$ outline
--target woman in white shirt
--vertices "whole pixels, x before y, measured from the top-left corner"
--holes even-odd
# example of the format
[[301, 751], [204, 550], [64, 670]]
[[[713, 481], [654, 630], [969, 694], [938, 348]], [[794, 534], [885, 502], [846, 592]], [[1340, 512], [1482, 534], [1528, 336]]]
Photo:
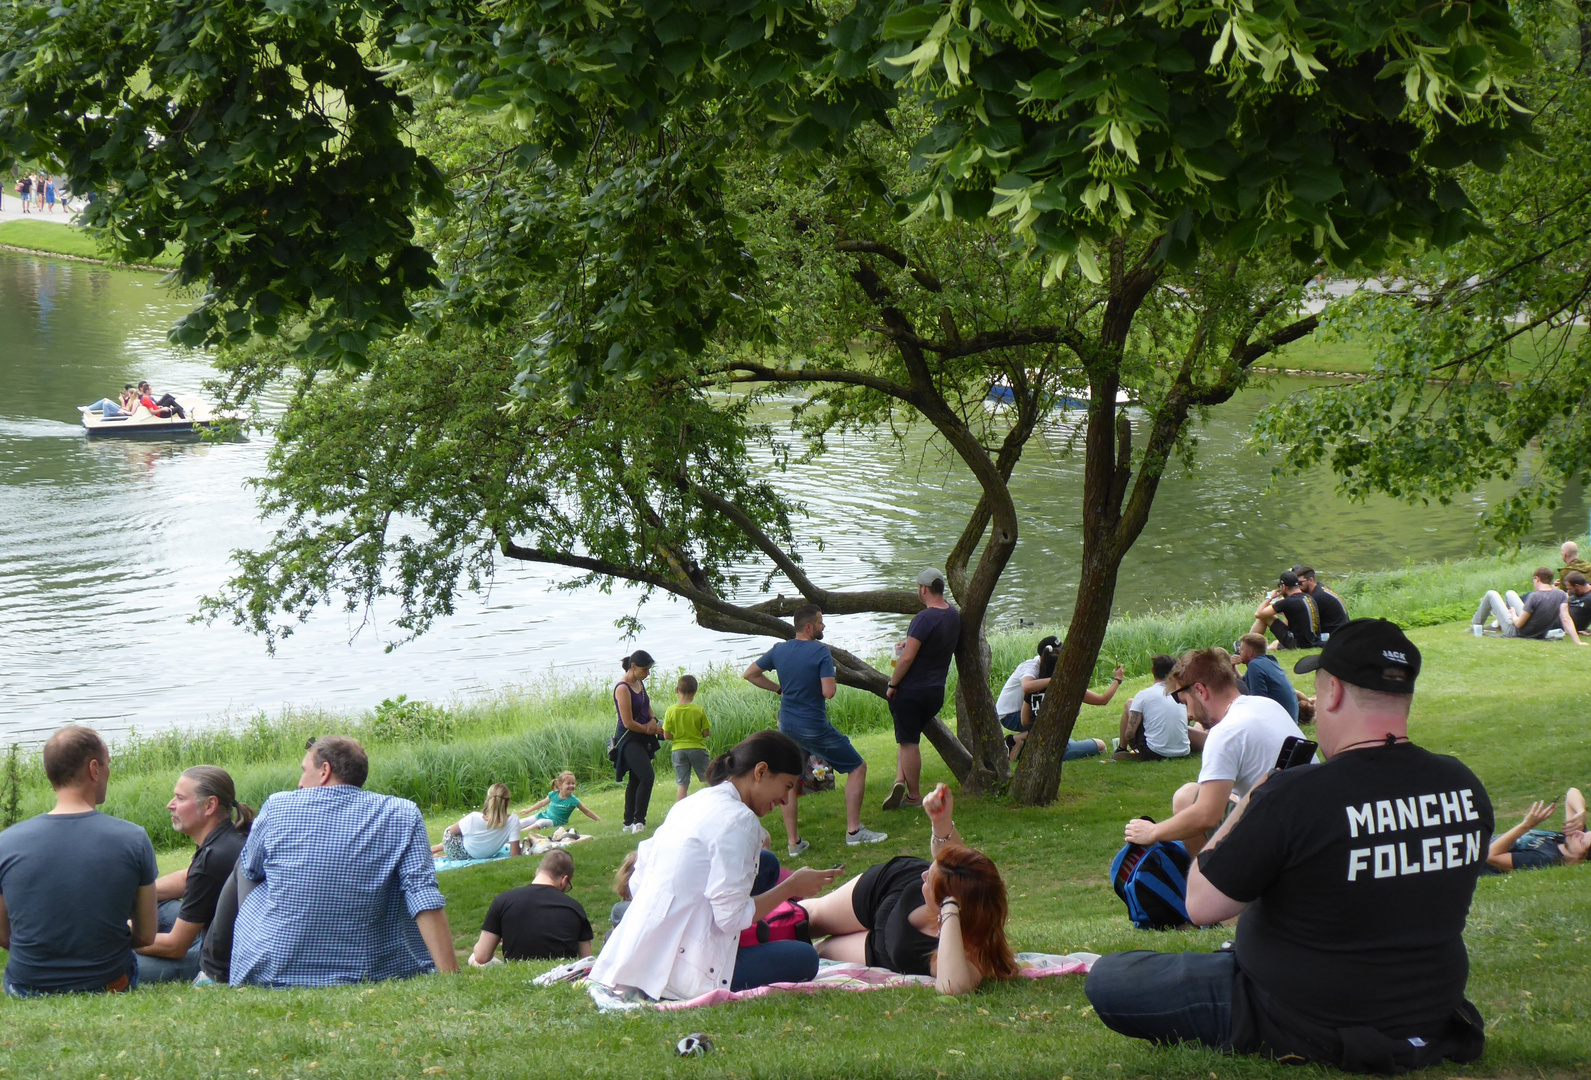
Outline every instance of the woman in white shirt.
[[778, 883], [778, 861], [763, 845], [766, 834], [758, 819], [785, 803], [799, 779], [804, 757], [794, 741], [775, 730], [756, 732], [710, 764], [707, 787], [675, 804], [654, 836], [640, 845], [629, 886], [634, 900], [602, 950], [589, 978], [610, 987], [638, 989], [653, 999], [689, 999], [717, 989], [740, 990], [775, 982], [809, 980], [817, 973], [817, 951], [805, 941], [777, 941], [742, 949], [738, 935], [786, 900], [812, 897], [833, 882], [839, 871], [802, 868]]
[[472, 812], [445, 830], [442, 843], [432, 847], [433, 853], [458, 861], [494, 858], [506, 842], [513, 857], [521, 855], [521, 822], [518, 816], [510, 812], [511, 794], [506, 784], [496, 783], [490, 787], [482, 811]]

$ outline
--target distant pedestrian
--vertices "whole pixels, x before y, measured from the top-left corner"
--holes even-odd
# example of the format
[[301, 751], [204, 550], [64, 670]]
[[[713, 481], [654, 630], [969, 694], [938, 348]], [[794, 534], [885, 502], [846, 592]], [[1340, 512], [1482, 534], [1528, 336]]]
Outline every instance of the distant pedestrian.
[[897, 777], [883, 808], [891, 811], [903, 805], [920, 806], [921, 736], [925, 727], [935, 720], [944, 700], [947, 675], [960, 635], [960, 612], [945, 599], [945, 580], [942, 572], [928, 567], [917, 576], [918, 596], [924, 607], [911, 621], [906, 639], [897, 646], [900, 650], [887, 691], [897, 744]]
[[32, 176], [25, 175], [18, 181], [16, 189], [22, 204], [22, 213], [26, 214], [30, 213], [32, 189]]
[[54, 214], [56, 199], [56, 195], [55, 186], [52, 179], [46, 177], [44, 191], [44, 200], [50, 213]]
[[33, 186], [36, 211], [43, 213], [44, 197], [45, 177], [41, 174], [35, 176]]

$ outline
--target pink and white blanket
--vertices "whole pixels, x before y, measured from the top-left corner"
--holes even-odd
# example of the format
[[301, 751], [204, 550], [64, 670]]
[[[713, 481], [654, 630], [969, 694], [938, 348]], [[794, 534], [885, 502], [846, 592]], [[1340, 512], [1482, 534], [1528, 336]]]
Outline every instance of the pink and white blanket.
[[[742, 991], [716, 990], [691, 999], [679, 1001], [652, 1001], [635, 991], [619, 990], [586, 980], [592, 962], [588, 959], [555, 969], [533, 980], [535, 985], [544, 986], [563, 981], [582, 982], [600, 1011], [626, 1011], [648, 1008], [667, 1011], [689, 1009], [759, 998], [772, 993], [813, 993], [829, 990], [860, 992], [891, 988], [934, 985], [932, 977], [907, 975], [859, 964], [822, 961], [816, 977], [810, 981], [795, 983], [776, 983]], [[1099, 955], [1090, 953], [1055, 954], [1021, 953], [1017, 956], [1023, 979], [1087, 973]]]

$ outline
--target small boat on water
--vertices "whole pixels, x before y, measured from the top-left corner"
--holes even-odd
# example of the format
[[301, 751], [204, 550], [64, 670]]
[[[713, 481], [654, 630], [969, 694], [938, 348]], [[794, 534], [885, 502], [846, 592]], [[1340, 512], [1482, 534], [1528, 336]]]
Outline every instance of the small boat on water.
[[88, 406], [79, 406], [82, 424], [88, 437], [160, 437], [190, 434], [210, 429], [225, 421], [239, 419], [238, 415], [231, 412], [215, 410], [206, 402], [194, 396], [175, 395], [185, 415], [162, 417], [140, 406], [129, 415], [105, 417], [101, 410]]
[[[1055, 395], [1051, 407], [1053, 411], [1087, 410], [1091, 399], [1091, 393], [1088, 387], [1067, 389]], [[998, 405], [1011, 405], [1015, 399], [1013, 390], [1008, 379], [1002, 377], [991, 385], [986, 397], [987, 402]], [[1131, 404], [1131, 399], [1126, 390], [1118, 389], [1116, 399], [1118, 405]]]

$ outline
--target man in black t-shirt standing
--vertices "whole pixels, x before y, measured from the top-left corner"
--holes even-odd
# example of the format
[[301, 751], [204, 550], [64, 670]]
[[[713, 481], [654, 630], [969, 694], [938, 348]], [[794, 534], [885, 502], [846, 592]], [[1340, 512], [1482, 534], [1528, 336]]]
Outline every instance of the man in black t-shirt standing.
[[[1268, 629], [1274, 634], [1275, 641], [1271, 648], [1290, 649], [1311, 649], [1320, 646], [1321, 619], [1320, 612], [1314, 600], [1301, 589], [1299, 576], [1291, 571], [1285, 571], [1280, 575], [1278, 588], [1271, 592], [1255, 613], [1255, 621], [1250, 632], [1263, 636]], [[1283, 622], [1281, 626], [1275, 625], [1278, 618]]]
[[567, 851], [556, 848], [544, 857], [531, 884], [502, 893], [494, 899], [483, 922], [482, 931], [469, 959], [470, 966], [480, 967], [492, 962], [498, 943], [502, 943], [504, 960], [567, 959], [592, 956], [593, 930], [582, 904], [566, 895], [572, 886], [573, 860]]
[[1464, 993], [1469, 964], [1462, 936], [1477, 877], [1485, 863], [1494, 814], [1483, 786], [1464, 764], [1409, 743], [1406, 718], [1420, 664], [1420, 653], [1393, 623], [1361, 618], [1333, 635], [1320, 655], [1301, 659], [1294, 671], [1316, 670], [1317, 737], [1326, 762], [1275, 773], [1229, 818], [1189, 871], [1187, 897], [1189, 919], [1204, 926], [1241, 915], [1233, 952], [1167, 954], [1135, 952], [1104, 956], [1092, 969], [1085, 989], [1103, 1023], [1124, 1034], [1160, 1042], [1192, 1041], [1229, 1051], [1309, 1061], [1357, 1072], [1394, 1072], [1480, 1057], [1485, 1026]]
[[926, 568], [917, 576], [918, 596], [924, 607], [911, 621], [906, 639], [897, 646], [899, 653], [886, 691], [897, 743], [897, 778], [883, 804], [884, 810], [921, 806], [920, 782], [921, 766], [920, 740], [925, 727], [935, 719], [944, 702], [946, 680], [960, 635], [960, 612], [945, 599], [945, 576], [937, 569]]

